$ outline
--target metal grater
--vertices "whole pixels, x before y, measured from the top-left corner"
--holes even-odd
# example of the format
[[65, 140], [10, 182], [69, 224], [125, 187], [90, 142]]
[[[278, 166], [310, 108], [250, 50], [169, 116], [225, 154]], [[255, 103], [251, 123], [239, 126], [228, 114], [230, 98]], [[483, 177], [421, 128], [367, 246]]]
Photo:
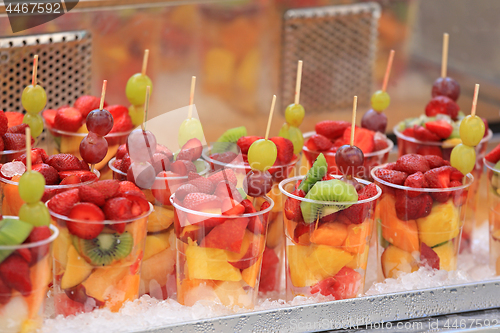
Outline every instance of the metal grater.
[[35, 54], [39, 55], [37, 78], [38, 83], [44, 88], [47, 94], [47, 104], [46, 109], [54, 109], [67, 104], [72, 105], [79, 96], [90, 93], [91, 85], [91, 66], [92, 40], [88, 31], [72, 31], [59, 33], [0, 38], [0, 110], [24, 112], [21, 102], [21, 96], [25, 87], [31, 83], [33, 60]]
[[305, 9], [294, 9], [285, 11], [283, 29], [282, 87], [282, 102], [286, 105], [293, 103], [294, 99], [297, 61], [304, 60], [301, 93], [301, 103], [306, 109], [308, 113], [330, 112], [334, 110], [352, 107], [353, 96], [357, 94], [359, 105], [367, 105], [372, 94], [373, 72], [376, 48], [378, 20], [380, 16], [380, 6], [373, 2], [334, 6]]

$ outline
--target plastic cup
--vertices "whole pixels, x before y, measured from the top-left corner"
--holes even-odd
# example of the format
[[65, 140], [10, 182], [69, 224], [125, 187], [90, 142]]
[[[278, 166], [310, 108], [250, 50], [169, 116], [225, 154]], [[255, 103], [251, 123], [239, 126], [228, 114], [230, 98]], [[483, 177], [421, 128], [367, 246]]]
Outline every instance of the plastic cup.
[[[99, 222], [70, 219], [66, 216], [57, 214], [49, 210], [52, 218], [52, 223], [58, 226], [60, 231], [60, 237], [54, 242], [53, 253], [53, 290], [56, 315], [61, 314], [66, 316], [101, 308], [107, 308], [114, 312], [118, 311], [126, 301], [132, 301], [138, 298], [139, 294], [141, 264], [145, 251], [145, 242], [148, 217], [154, 208], [150, 204], [150, 210], [142, 215], [131, 220], [113, 221], [107, 220]], [[93, 224], [105, 224], [104, 229], [95, 239], [85, 240], [71, 234], [68, 228], [68, 222], [81, 228], [91, 228]], [[99, 246], [108, 250], [105, 256]]]
[[[270, 214], [267, 234], [266, 245], [268, 252], [263, 265], [260, 284], [259, 288], [261, 292], [269, 292], [273, 291], [280, 292], [282, 283], [282, 278], [285, 265], [285, 240], [282, 213], [283, 215], [282, 197], [278, 187], [280, 181], [289, 177], [293, 177], [296, 172], [296, 165], [300, 157], [295, 157], [292, 161], [286, 164], [277, 165], [270, 169], [273, 179], [273, 184], [271, 190], [266, 194], [274, 201], [274, 207]], [[233, 170], [238, 180], [237, 187], [243, 188], [243, 182], [246, 174], [252, 170], [247, 162], [237, 163], [224, 163], [210, 158], [207, 147], [202, 154], [203, 158], [212, 165], [212, 169], [217, 170], [225, 167]], [[260, 207], [264, 201], [262, 198], [256, 198], [256, 210]], [[274, 253], [270, 253], [271, 249]]]
[[[158, 201], [150, 189], [141, 189], [147, 199], [153, 206], [153, 210], [148, 219], [146, 243], [146, 250], [142, 261], [141, 276], [140, 295], [146, 294], [158, 299], [165, 299], [172, 296], [176, 291], [175, 272], [176, 254], [174, 244], [175, 244], [174, 221], [174, 209], [170, 202], [171, 192], [175, 191], [177, 187], [188, 181], [187, 175], [178, 177], [156, 177], [155, 184], [162, 184], [164, 193]], [[109, 160], [109, 167], [113, 173], [113, 178], [121, 181], [127, 179], [127, 175], [113, 166], [115, 158]], [[207, 162], [198, 159], [199, 164], [203, 165], [203, 169], [198, 173], [203, 176], [208, 172], [209, 166]]]
[[[377, 205], [375, 216], [377, 222], [378, 244], [378, 267], [379, 279], [394, 278], [403, 273], [411, 273], [423, 266], [449, 271], [457, 270], [457, 258], [465, 216], [465, 210], [470, 187], [475, 178], [469, 173], [466, 177], [463, 185], [451, 188], [414, 188], [392, 184], [381, 179], [376, 176], [377, 168], [371, 171], [374, 182], [382, 188], [382, 194]], [[384, 168], [384, 164], [378, 168]]]
[[191, 306], [199, 301], [212, 301], [220, 303], [230, 308], [237, 307], [254, 308], [258, 294], [262, 260], [264, 253], [268, 217], [274, 206], [272, 199], [263, 197], [270, 205], [267, 209], [254, 213], [229, 216], [219, 214], [196, 211], [183, 207], [173, 194], [171, 198], [171, 202], [175, 208], [175, 231], [177, 238], [177, 299], [180, 304]]
[[[52, 233], [50, 238], [37, 242], [10, 246], [4, 245], [0, 245], [0, 252], [5, 251], [15, 251], [11, 255], [18, 255], [18, 250], [25, 249], [29, 250], [32, 257], [29, 269], [29, 274], [31, 285], [31, 292], [22, 295], [18, 290], [12, 289], [7, 293], [0, 292], [0, 298], [2, 301], [0, 304], [0, 330], [3, 332], [34, 332], [42, 326], [43, 317], [44, 303], [47, 293], [51, 275], [50, 269], [51, 265], [50, 247], [54, 240], [58, 237], [59, 231], [55, 226], [50, 226]], [[4, 218], [17, 219], [19, 217], [12, 216], [4, 216]]]
[[[487, 133], [475, 148], [476, 154], [476, 163], [472, 173], [474, 180], [469, 189], [469, 200], [467, 204], [465, 221], [462, 234], [462, 248], [470, 248], [472, 237], [476, 222], [476, 216], [478, 201], [478, 190], [483, 169], [483, 157], [485, 156], [487, 145], [493, 134], [489, 129]], [[392, 129], [397, 138], [397, 143], [399, 156], [412, 153], [423, 155], [438, 155], [449, 162], [451, 151], [458, 142], [451, 144], [443, 142], [424, 142], [405, 135], [398, 130], [398, 124]]]
[[[368, 199], [351, 202], [318, 201], [299, 197], [292, 194], [296, 183], [302, 180], [305, 176], [298, 176], [282, 181], [279, 186], [286, 207], [286, 200], [296, 200], [300, 203], [307, 202], [324, 205], [325, 209], [334, 212], [310, 224], [300, 221], [288, 219], [286, 212], [284, 217], [286, 240], [286, 259], [287, 265], [286, 283], [287, 299], [292, 300], [296, 295], [309, 296], [320, 293], [324, 296], [332, 296], [336, 299], [345, 299], [359, 296], [364, 290], [364, 283], [368, 258], [370, 241], [374, 223], [373, 216], [375, 208], [376, 200], [381, 194], [381, 189], [377, 187], [377, 195]], [[356, 219], [354, 224], [344, 213], [344, 209], [347, 204], [351, 205], [345, 212], [354, 212]], [[356, 179], [362, 184], [369, 185], [368, 180]]]
[[[323, 154], [328, 164], [328, 173], [337, 175], [342, 173], [337, 168], [335, 160], [335, 152], [330, 152], [328, 151], [324, 152], [309, 150], [304, 143], [303, 149], [303, 155], [299, 175], [305, 175], [312, 166], [314, 162], [321, 152]], [[389, 154], [395, 145], [388, 137], [386, 140], [388, 147], [384, 149], [365, 154], [364, 155], [364, 174], [362, 178], [368, 180], [372, 181], [370, 171], [375, 167], [387, 163]], [[305, 142], [313, 135], [317, 133], [313, 131], [311, 132], [304, 133], [303, 137]]]
[[490, 266], [496, 273], [496, 275], [500, 275], [500, 169], [496, 169], [494, 164], [483, 158], [484, 164], [487, 168], [488, 189], [487, 192], [489, 212], [489, 232], [490, 238], [489, 242], [490, 250]]

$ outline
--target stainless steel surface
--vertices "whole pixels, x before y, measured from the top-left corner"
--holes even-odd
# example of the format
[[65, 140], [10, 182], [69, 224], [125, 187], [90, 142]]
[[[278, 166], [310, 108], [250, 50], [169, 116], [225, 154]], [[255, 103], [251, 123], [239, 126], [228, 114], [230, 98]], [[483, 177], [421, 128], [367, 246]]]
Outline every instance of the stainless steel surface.
[[67, 104], [72, 105], [76, 98], [82, 95], [90, 93], [91, 86], [92, 42], [90, 34], [84, 30], [58, 33], [9, 37], [0, 38], [0, 77], [1, 97], [0, 110], [23, 112], [21, 101], [21, 94], [25, 87], [31, 83], [33, 60], [35, 54], [39, 55], [38, 73], [37, 78], [39, 84], [47, 91], [47, 109], [60, 107]]
[[282, 93], [284, 105], [293, 103], [295, 88], [297, 61], [304, 60], [301, 95], [301, 104], [305, 105], [308, 113], [330, 112], [335, 109], [351, 107], [353, 95], [358, 95], [358, 101], [360, 106], [368, 105], [369, 99], [372, 93], [373, 72], [377, 39], [377, 28], [381, 10], [379, 4], [372, 2], [358, 4], [289, 10], [284, 14], [283, 30]]

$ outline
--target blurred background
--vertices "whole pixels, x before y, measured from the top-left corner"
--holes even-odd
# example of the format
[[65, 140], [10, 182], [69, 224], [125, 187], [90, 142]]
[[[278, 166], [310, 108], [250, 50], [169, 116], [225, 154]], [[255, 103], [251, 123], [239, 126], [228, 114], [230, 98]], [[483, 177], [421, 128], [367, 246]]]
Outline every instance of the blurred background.
[[[148, 73], [154, 84], [149, 118], [188, 105], [191, 75], [198, 77], [195, 102], [208, 141], [213, 141], [228, 128], [245, 125], [250, 135], [264, 135], [272, 95], [277, 93], [279, 101], [270, 135], [277, 135], [284, 120], [284, 108], [292, 102], [297, 59], [304, 58], [304, 68], [301, 103], [306, 108], [306, 116], [301, 128], [302, 132], [313, 130], [316, 121], [328, 119], [350, 120], [351, 107], [344, 102], [356, 95], [360, 96], [358, 124], [362, 114], [369, 108], [369, 96], [380, 88], [389, 52], [393, 48], [396, 54], [388, 88], [392, 101], [386, 112], [389, 119], [388, 132], [402, 119], [422, 114], [431, 96], [431, 84], [440, 75], [442, 36], [445, 31], [450, 34], [448, 75], [459, 81], [462, 91], [458, 103], [465, 113], [469, 113], [475, 83], [481, 83], [477, 113], [494, 125], [499, 122], [500, 88], [500, 22], [497, 17], [500, 4], [499, 0], [383, 0], [372, 2], [348, 0], [265, 0], [243, 1], [81, 0], [74, 9], [50, 22], [13, 34], [4, 6], [0, 10], [0, 34], [3, 38], [84, 30], [89, 41], [88, 46], [67, 50], [68, 56], [52, 63], [40, 55], [39, 77], [41, 84], [59, 96], [48, 101], [48, 108], [54, 108], [71, 103], [83, 92], [99, 95], [103, 78], [108, 80], [107, 103], [126, 105], [125, 86], [130, 75], [140, 72], [144, 49], [150, 49]], [[0, 88], [0, 109], [13, 112], [19, 103], [25, 74], [31, 71], [30, 66], [17, 65], [20, 71], [12, 70], [9, 49], [17, 45], [3, 43], [0, 52], [0, 77], [12, 76]], [[54, 73], [74, 63], [80, 51], [90, 57], [85, 64], [89, 72], [73, 75], [50, 87]], [[322, 30], [321, 20], [334, 14], [338, 20], [332, 31]], [[29, 58], [30, 49], [19, 47], [15, 57]], [[346, 5], [357, 5], [349, 14], [336, 10]], [[32, 23], [40, 17], [26, 15], [22, 19]], [[51, 67], [44, 71], [44, 61]], [[45, 57], [52, 57], [49, 50]]]

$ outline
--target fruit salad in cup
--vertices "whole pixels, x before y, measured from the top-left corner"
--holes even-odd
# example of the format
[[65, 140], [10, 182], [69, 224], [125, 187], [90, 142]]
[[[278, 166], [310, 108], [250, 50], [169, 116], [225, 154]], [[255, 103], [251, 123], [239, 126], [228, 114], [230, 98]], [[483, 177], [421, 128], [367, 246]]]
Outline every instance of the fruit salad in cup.
[[286, 273], [287, 283], [287, 300], [299, 295], [310, 296], [316, 294], [331, 296], [337, 300], [356, 297], [363, 292], [370, 240], [373, 228], [373, 216], [376, 200], [381, 194], [380, 188], [367, 181], [358, 179], [358, 190], [351, 184], [340, 179], [339, 175], [327, 175], [328, 166], [324, 155], [320, 154], [306, 176], [299, 176], [283, 180], [279, 186], [283, 196], [287, 267]]
[[[303, 158], [301, 168], [301, 174], [305, 174], [310, 168], [321, 152], [326, 159], [328, 164], [328, 173], [337, 174], [342, 174], [335, 163], [335, 157], [337, 149], [343, 145], [350, 143], [351, 130], [351, 126], [350, 122], [325, 120], [317, 123], [315, 126], [315, 132], [304, 133], [304, 137]], [[385, 134], [356, 126], [354, 144], [361, 149], [364, 155], [364, 172], [358, 176], [364, 179], [371, 180], [370, 170], [379, 165], [386, 163], [388, 159], [389, 153], [394, 146], [392, 141], [385, 136]]]
[[465, 215], [465, 209], [469, 188], [473, 181], [473, 176], [469, 174], [465, 176], [440, 157], [432, 155], [407, 154], [398, 158], [397, 162], [389, 163], [371, 171], [376, 184], [382, 188], [382, 194], [379, 200], [375, 214], [378, 236], [379, 279], [396, 277], [402, 273], [412, 273], [422, 266], [450, 271], [456, 270], [457, 258]]
[[488, 190], [489, 224], [489, 232], [490, 238], [489, 242], [490, 248], [490, 266], [496, 273], [496, 275], [500, 275], [500, 162], [500, 145], [499, 145], [489, 153], [488, 153], [484, 159], [484, 163], [487, 168]]
[[263, 197], [263, 203], [259, 205], [247, 198], [243, 199], [239, 191], [235, 190], [236, 178], [230, 169], [223, 169], [206, 178], [197, 178], [208, 185], [205, 179], [218, 184], [217, 187], [211, 185], [212, 191], [204, 191], [202, 186], [187, 184], [180, 186], [170, 198], [175, 210], [175, 231], [177, 238], [177, 299], [182, 304], [192, 306], [198, 301], [208, 300], [217, 302], [231, 308], [235, 306], [247, 308], [253, 308], [257, 299], [262, 262], [265, 252], [266, 233], [269, 215], [274, 205], [273, 201], [267, 197]]
[[152, 210], [152, 206], [138, 188], [131, 187], [129, 183], [116, 180], [103, 180], [90, 185], [86, 185], [57, 194], [47, 203], [53, 222], [60, 229], [60, 237], [54, 242], [53, 253], [54, 261], [53, 274], [54, 298], [56, 314], [71, 315], [99, 308], [107, 308], [114, 312], [118, 312], [124, 303], [136, 299], [139, 294], [141, 261], [145, 254], [145, 242], [148, 217]]
[[[90, 184], [98, 180], [100, 173], [96, 170], [91, 172], [89, 166], [85, 162], [70, 154], [59, 154], [48, 156], [44, 149], [34, 147], [31, 151], [32, 170], [38, 171], [44, 176], [45, 182], [45, 190], [41, 201], [45, 202], [58, 193], [63, 191], [81, 186]], [[19, 195], [18, 184], [20, 177], [26, 170], [26, 152], [16, 158], [14, 161], [3, 164], [0, 168], [0, 186], [1, 208], [2, 215], [18, 215], [20, 209], [24, 202]]]
[[58, 237], [58, 229], [54, 226], [41, 226], [35, 227], [31, 224], [20, 220], [16, 217], [10, 216], [4, 216], [0, 222], [0, 331], [5, 332], [34, 332], [41, 326], [43, 318], [43, 306], [46, 296], [51, 274], [50, 269], [51, 258], [50, 253], [51, 243]]

